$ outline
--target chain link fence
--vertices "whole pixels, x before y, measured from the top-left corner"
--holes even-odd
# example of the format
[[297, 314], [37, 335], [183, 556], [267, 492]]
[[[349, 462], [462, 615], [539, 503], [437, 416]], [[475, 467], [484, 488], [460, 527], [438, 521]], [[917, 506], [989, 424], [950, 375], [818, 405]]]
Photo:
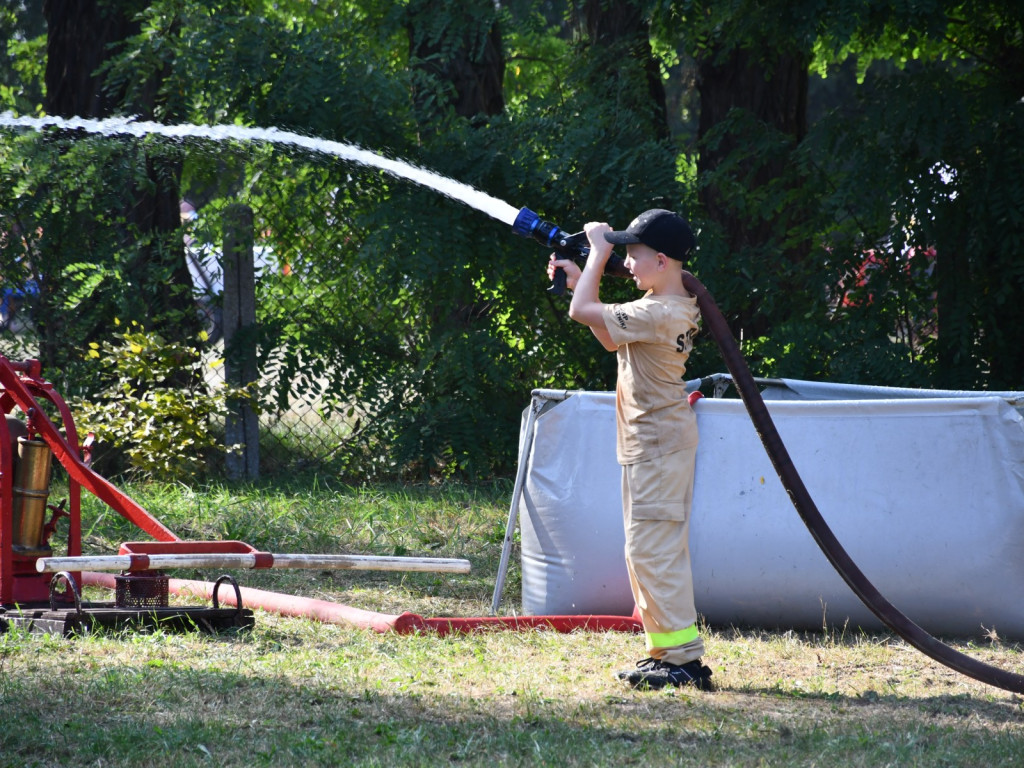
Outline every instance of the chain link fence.
[[[346, 260], [347, 243], [333, 229], [332, 194], [321, 188], [322, 197], [307, 193], [298, 201], [288, 189], [272, 188], [269, 193], [240, 204], [224, 198], [200, 207], [185, 222], [186, 252], [205, 335], [204, 360], [210, 387], [254, 382], [259, 395], [257, 464], [251, 452], [237, 467], [228, 459], [229, 475], [309, 469], [347, 471], [366, 420], [374, 417], [356, 393], [366, 388], [354, 379], [368, 372], [352, 360], [364, 341], [350, 329], [361, 321], [374, 323], [382, 337], [395, 334], [402, 315], [377, 312], [367, 319], [358, 303], [346, 301], [337, 286]], [[237, 442], [228, 432], [227, 443]]]
[[[531, 297], [524, 311], [513, 296], [541, 289], [542, 253], [529, 273], [497, 255], [500, 244], [481, 254], [479, 230], [493, 234], [494, 222], [429, 190], [399, 182], [375, 170], [264, 146], [237, 146], [215, 143], [172, 147], [186, 171], [181, 181], [181, 225], [168, 252], [187, 261], [195, 312], [204, 330], [194, 344], [202, 351], [206, 384], [215, 389], [237, 371], [258, 395], [258, 464], [250, 457], [229, 471], [249, 476], [313, 469], [353, 478], [400, 477], [417, 480], [457, 471], [473, 479], [509, 472], [514, 465], [518, 420], [532, 387], [547, 385], [544, 358], [535, 350], [541, 336], [528, 331], [545, 307]], [[96, 340], [117, 334], [116, 321], [153, 322], [142, 296], [147, 286], [131, 283], [140, 247], [118, 212], [76, 205], [83, 195], [116, 197], [125, 180], [110, 170], [78, 179], [82, 162], [33, 150], [32, 162], [50, 165], [32, 176], [61, 178], [61, 186], [27, 182], [21, 196], [0, 195], [4, 240], [0, 350], [12, 359], [41, 356], [51, 381], [88, 397], [88, 382], [104, 365], [87, 354]], [[243, 322], [237, 317], [239, 297], [225, 290], [225, 255], [235, 240], [252, 259], [251, 315]], [[66, 365], [46, 360], [44, 337], [59, 325]], [[445, 262], [447, 250], [465, 255], [462, 261]], [[105, 151], [146, 154], [141, 146]], [[238, 219], [239, 204], [248, 211], [244, 225]], [[559, 354], [557, 339], [545, 354]]]

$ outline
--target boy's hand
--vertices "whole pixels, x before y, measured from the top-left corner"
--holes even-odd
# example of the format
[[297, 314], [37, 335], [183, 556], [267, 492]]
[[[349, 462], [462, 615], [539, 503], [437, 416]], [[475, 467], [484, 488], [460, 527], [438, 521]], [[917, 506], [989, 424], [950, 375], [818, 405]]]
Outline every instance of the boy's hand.
[[604, 234], [613, 230], [607, 223], [601, 222], [589, 222], [584, 226], [584, 230], [588, 238], [590, 245], [590, 250], [588, 260], [588, 264], [592, 261], [599, 265], [603, 266], [607, 261], [611, 254], [614, 246], [606, 240]]
[[571, 291], [574, 290], [581, 272], [580, 267], [571, 259], [559, 259], [556, 254], [552, 253], [549, 258], [547, 269], [547, 273], [549, 280], [554, 280], [555, 269], [559, 268], [563, 269], [566, 275], [566, 288]]

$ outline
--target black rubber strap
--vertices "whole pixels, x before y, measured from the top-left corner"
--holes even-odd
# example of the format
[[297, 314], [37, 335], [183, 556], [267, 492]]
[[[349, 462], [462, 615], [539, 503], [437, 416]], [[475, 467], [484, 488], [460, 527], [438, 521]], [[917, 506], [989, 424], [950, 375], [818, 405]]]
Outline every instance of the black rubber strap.
[[759, 436], [790, 498], [811, 534], [828, 560], [862, 602], [890, 629], [918, 650], [940, 663], [965, 675], [990, 685], [1018, 693], [1024, 693], [1024, 676], [985, 664], [946, 645], [924, 630], [892, 605], [870, 582], [846, 552], [825, 522], [803, 483], [776, 429], [755, 382], [726, 322], [707, 289], [691, 274], [684, 271], [684, 285], [697, 299], [705, 325], [720, 347], [724, 360]]

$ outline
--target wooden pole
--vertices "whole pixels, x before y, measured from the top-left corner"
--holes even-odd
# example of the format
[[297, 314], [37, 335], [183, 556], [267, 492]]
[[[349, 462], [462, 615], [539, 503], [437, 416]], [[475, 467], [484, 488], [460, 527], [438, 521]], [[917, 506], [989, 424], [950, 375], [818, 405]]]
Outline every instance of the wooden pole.
[[[72, 557], [44, 557], [36, 559], [36, 570], [41, 573], [54, 573], [64, 571], [136, 571], [178, 568], [234, 568], [251, 569], [257, 567], [257, 553], [230, 553], [196, 554], [160, 554], [92, 555]], [[268, 556], [260, 552], [262, 564], [258, 567], [267, 567], [293, 569], [406, 571], [419, 572], [469, 573], [471, 566], [468, 560], [442, 558], [315, 554], [275, 554]]]

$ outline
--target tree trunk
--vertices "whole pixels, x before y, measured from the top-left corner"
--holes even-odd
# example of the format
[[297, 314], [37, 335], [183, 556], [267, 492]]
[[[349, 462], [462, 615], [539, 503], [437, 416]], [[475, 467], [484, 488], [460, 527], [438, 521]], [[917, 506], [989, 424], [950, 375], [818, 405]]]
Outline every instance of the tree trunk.
[[[62, 117], [107, 118], [120, 109], [139, 115], [143, 119], [152, 119], [162, 73], [156, 73], [146, 85], [142, 103], [124, 104], [124, 94], [110, 92], [98, 69], [119, 53], [119, 46], [140, 30], [133, 18], [138, 2], [91, 0], [45, 0], [44, 11], [47, 23], [46, 110]], [[172, 155], [154, 156], [145, 157], [148, 184], [124, 191], [124, 218], [138, 244], [138, 256], [129, 276], [145, 295], [146, 325], [169, 339], [193, 339], [200, 329], [192, 297], [191, 279], [185, 258], [179, 209], [180, 195], [181, 161]]]
[[[707, 142], [709, 134], [736, 109], [742, 109], [757, 122], [791, 137], [795, 145], [805, 137], [808, 87], [808, 60], [806, 56], [775, 54], [767, 62], [754, 51], [738, 49], [723, 54], [713, 51], [698, 59], [698, 87], [700, 102], [698, 171], [702, 179], [717, 171], [724, 161], [746, 156], [730, 173], [730, 180], [744, 184], [744, 194], [750, 194], [782, 177], [788, 171], [788, 153], [766, 158], [754, 155], [750, 149], [749, 137], [729, 133], [717, 142]], [[800, 211], [776, 210], [770, 217], [758, 218], [742, 206], [737, 206], [717, 185], [701, 187], [700, 198], [708, 217], [720, 227], [726, 239], [725, 248], [739, 258], [764, 258], [764, 253], [776, 250], [777, 233], [790, 231], [799, 223]], [[740, 314], [739, 325], [750, 339], [768, 332], [770, 321], [754, 307], [748, 307]], [[796, 265], [807, 256], [808, 247], [804, 245], [776, 254]], [[779, 284], [774, 287], [783, 296], [788, 295], [789, 285]]]
[[659, 139], [666, 140], [671, 136], [667, 117], [666, 96], [659, 65], [653, 54], [650, 42], [650, 26], [639, 5], [631, 0], [586, 0], [574, 19], [574, 24], [591, 43], [607, 51], [609, 61], [639, 62], [645, 71], [649, 101], [655, 115], [652, 126], [655, 136]]
[[[439, 3], [435, 0], [411, 0], [407, 11], [406, 26], [410, 42], [409, 51], [412, 64], [441, 86], [450, 85], [451, 91], [434, 106], [430, 107], [432, 88], [421, 89], [414, 95], [421, 110], [440, 111], [449, 104], [460, 117], [471, 119], [480, 115], [498, 115], [504, 110], [503, 83], [505, 64], [500, 31], [491, 4], [485, 1], [490, 8], [481, 16], [460, 13], [459, 4]], [[444, 13], [461, 22], [445, 25], [443, 34], [437, 34], [437, 20]]]
[[94, 0], [44, 0], [44, 13], [47, 21], [46, 106], [48, 113], [67, 118], [75, 117], [100, 118], [109, 116], [120, 100], [103, 91], [103, 82], [97, 74], [97, 69], [110, 58], [113, 46], [138, 32], [138, 28], [125, 13], [115, 11], [113, 6]]
[[962, 227], [948, 227], [949, 237], [941, 239], [937, 245], [936, 268], [937, 348], [937, 364], [933, 379], [936, 387], [954, 389], [969, 389], [977, 386], [973, 349], [976, 330], [976, 323], [969, 306], [969, 294], [963, 290], [964, 285], [970, 283], [970, 265]]

